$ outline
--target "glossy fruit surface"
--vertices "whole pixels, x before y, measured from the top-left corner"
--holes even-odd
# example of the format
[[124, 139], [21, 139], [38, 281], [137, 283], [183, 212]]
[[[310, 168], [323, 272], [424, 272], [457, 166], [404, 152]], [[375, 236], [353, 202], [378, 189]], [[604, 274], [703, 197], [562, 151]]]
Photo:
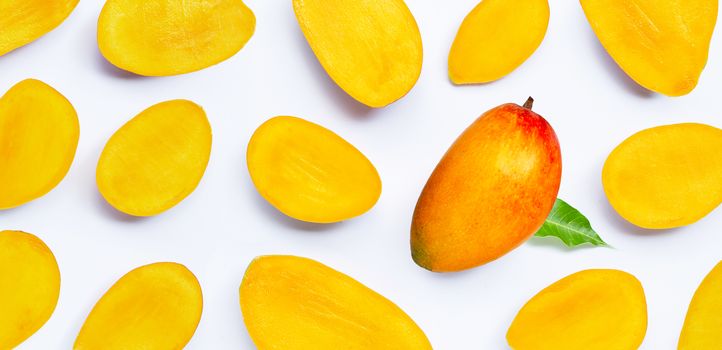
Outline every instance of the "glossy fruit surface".
[[97, 167], [96, 178], [99, 191], [108, 202], [119, 211], [136, 216], [153, 216], [171, 208], [180, 202], [196, 189], [204, 173], [210, 157], [212, 138], [210, 124], [203, 109], [195, 103], [185, 100], [173, 100], [157, 104], [143, 111], [115, 132], [106, 145], [100, 157]]
[[684, 350], [716, 349], [722, 347], [722, 334], [720, 331], [722, 328], [722, 263], [718, 263], [708, 275], [704, 279], [696, 291], [690, 304], [678, 344], [678, 350]]
[[422, 42], [416, 21], [403, 0], [292, 0], [298, 22], [310, 46], [330, 77], [347, 93], [355, 99], [369, 107], [383, 107], [399, 99], [408, 93], [419, 78], [423, 59]]
[[722, 202], [722, 130], [703, 124], [686, 123], [655, 127], [638, 132], [627, 139], [614, 149], [605, 162], [602, 174], [602, 182], [609, 202], [622, 217], [640, 227], [652, 229], [668, 229], [692, 224], [707, 215]]
[[411, 247], [413, 260], [420, 266], [435, 272], [447, 272], [468, 269], [494, 260], [514, 249], [533, 235], [543, 224], [555, 202], [561, 179], [561, 151], [555, 132], [545, 119], [532, 111], [529, 103], [526, 107], [510, 104], [502, 105], [483, 114], [457, 139], [439, 163], [429, 179], [418, 200], [411, 227]]
[[43, 196], [57, 186], [66, 175], [74, 159], [79, 139], [79, 123], [77, 113], [69, 101], [57, 91], [39, 80], [29, 79], [16, 83], [0, 100], [0, 210], [16, 207]]
[[252, 180], [258, 191], [266, 200], [283, 213], [298, 220], [317, 223], [333, 223], [359, 216], [372, 208], [381, 194], [381, 181], [377, 172], [372, 163], [352, 145], [331, 131], [319, 125], [294, 117], [274, 117], [260, 126], [254, 133], [249, 143], [247, 154], [247, 164]]
[[348, 276], [313, 260], [290, 256], [265, 256], [257, 258], [249, 265], [240, 288], [240, 304], [247, 330], [258, 349], [283, 349], [287, 350], [314, 349], [381, 349], [398, 350], [403, 349], [416, 350], [431, 349], [431, 345], [423, 332], [408, 315], [387, 299]]
[[29, 43], [39, 38], [59, 26], [72, 12], [78, 3], [78, 0], [0, 0], [0, 56]]
[[188, 1], [166, 0], [107, 0], [99, 16], [97, 38], [100, 51], [109, 62], [118, 67], [136, 74], [147, 76], [169, 76], [197, 71], [219, 63], [235, 55], [249, 40], [254, 33], [256, 20], [252, 11], [240, 0], [200, 0]]
[[585, 270], [566, 277], [556, 282], [535, 295], [519, 312], [512, 323], [507, 334], [507, 341], [513, 350], [634, 350], [640, 347], [646, 333], [647, 323], [647, 308], [645, 295], [641, 283], [633, 276], [620, 270]]

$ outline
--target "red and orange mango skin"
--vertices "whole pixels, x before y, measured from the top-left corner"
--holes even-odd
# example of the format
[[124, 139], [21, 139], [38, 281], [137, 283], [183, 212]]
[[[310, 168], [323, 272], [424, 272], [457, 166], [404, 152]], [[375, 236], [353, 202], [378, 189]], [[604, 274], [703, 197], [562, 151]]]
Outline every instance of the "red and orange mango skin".
[[413, 215], [411, 231], [411, 250], [414, 261], [422, 267], [435, 272], [448, 272], [464, 270], [487, 263], [504, 255], [528, 239], [541, 227], [553, 206], [559, 189], [561, 177], [561, 151], [555, 132], [546, 120], [528, 108], [513, 104], [504, 104], [487, 112], [478, 119], [457, 139], [437, 166], [422, 192]]

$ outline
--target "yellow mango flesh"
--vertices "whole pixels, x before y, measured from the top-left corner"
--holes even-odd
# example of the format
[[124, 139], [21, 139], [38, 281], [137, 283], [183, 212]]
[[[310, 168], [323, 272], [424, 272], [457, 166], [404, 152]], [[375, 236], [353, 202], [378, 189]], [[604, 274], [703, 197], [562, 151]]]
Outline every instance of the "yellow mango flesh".
[[408, 93], [419, 78], [423, 61], [422, 42], [416, 21], [403, 0], [292, 0], [298, 22], [310, 46], [330, 77], [347, 93], [358, 101], [370, 107], [383, 107], [399, 99]]
[[96, 304], [86, 319], [74, 344], [74, 350], [123, 350], [132, 349], [155, 350], [181, 349], [190, 341], [200, 321], [203, 303], [201, 288], [197, 279], [185, 266], [174, 263], [156, 263], [137, 268], [126, 274], [114, 284]]
[[601, 43], [616, 62], [632, 79], [647, 89], [670, 96], [679, 96], [687, 94], [694, 89], [707, 61], [711, 38], [716, 23], [719, 0], [581, 0], [581, 4], [588, 20]]
[[722, 348], [722, 263], [718, 263], [714, 268], [705, 278], [695, 293], [689, 307], [679, 341], [678, 346], [679, 350], [709, 350]]
[[255, 131], [249, 143], [247, 151], [247, 164], [252, 181], [260, 194], [271, 204], [286, 215], [299, 220], [317, 223], [329, 223], [341, 221], [355, 217], [364, 213], [374, 206], [381, 194], [381, 181], [376, 170], [370, 161], [352, 145], [328, 129], [299, 118], [282, 116], [269, 119]]
[[639, 132], [624, 141], [609, 155], [603, 168], [602, 181], [609, 202], [622, 217], [640, 227], [651, 229], [666, 229], [689, 225], [701, 219], [717, 207], [722, 201], [722, 159], [719, 155], [722, 151], [722, 130], [707, 125], [688, 123], [656, 127]]
[[38, 80], [28, 79], [13, 86], [0, 100], [0, 185], [0, 210], [19, 206], [42, 196], [52, 190], [65, 176], [73, 162], [79, 138], [79, 123], [76, 111], [67, 99], [53, 88]]
[[641, 283], [633, 276], [625, 272], [616, 270], [586, 270], [568, 276], [554, 283], [537, 294], [521, 309], [513, 321], [507, 333], [507, 341], [513, 350], [634, 350], [640, 346], [645, 336], [647, 325], [647, 311], [645, 295]]
[[211, 127], [203, 109], [194, 103], [186, 100], [171, 100], [154, 105], [142, 112], [118, 130], [108, 141], [100, 157], [97, 168], [96, 177], [99, 191], [110, 204], [121, 212], [136, 216], [149, 216], [156, 215], [178, 204], [196, 188], [204, 173], [209, 160], [212, 140]]
[[37, 237], [31, 234], [17, 231], [1, 231], [0, 236], [0, 331], [0, 349], [12, 349], [27, 339], [45, 324], [52, 314], [58, 301], [60, 285], [60, 272], [54, 256], [48, 247]]
[[286, 350], [317, 349], [364, 349], [414, 350], [431, 349], [431, 345], [423, 332], [408, 315], [387, 299], [346, 275], [313, 260], [290, 256], [263, 256], [255, 259], [247, 269], [240, 288], [240, 304], [247, 330], [258, 349], [282, 349]]
[[61, 24], [70, 14], [79, 2], [78, 0], [0, 0], [0, 56], [29, 43], [49, 32]]
[[483, 0], [467, 16], [462, 23], [452, 45], [448, 60], [449, 78], [456, 84], [488, 83], [500, 79], [513, 71], [529, 58], [539, 46], [544, 38], [548, 26], [550, 11], [547, 0], [524, 0], [518, 1], [496, 0]]
[[248, 41], [254, 33], [256, 20], [252, 11], [240, 0], [204, 0], [194, 1], [160, 0], [153, 1], [139, 0], [108, 0], [103, 7], [98, 22], [97, 38], [100, 51], [107, 60], [119, 68], [144, 76], [169, 76], [197, 71], [219, 63], [235, 55]]

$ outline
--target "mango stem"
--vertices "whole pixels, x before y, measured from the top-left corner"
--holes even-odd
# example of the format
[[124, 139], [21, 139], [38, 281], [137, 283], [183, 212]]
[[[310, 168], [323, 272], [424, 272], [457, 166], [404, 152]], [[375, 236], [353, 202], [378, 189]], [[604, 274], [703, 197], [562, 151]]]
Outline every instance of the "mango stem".
[[530, 96], [527, 100], [523, 105], [523, 108], [527, 109], [532, 110], [533, 105], [534, 101], [534, 99]]

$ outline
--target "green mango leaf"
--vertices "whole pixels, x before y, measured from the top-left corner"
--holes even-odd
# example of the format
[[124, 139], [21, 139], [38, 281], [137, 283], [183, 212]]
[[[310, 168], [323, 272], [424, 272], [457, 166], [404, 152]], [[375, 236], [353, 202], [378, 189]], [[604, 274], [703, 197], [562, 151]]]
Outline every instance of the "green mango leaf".
[[590, 244], [596, 246], [608, 247], [609, 246], [593, 229], [588, 219], [576, 209], [560, 199], [557, 199], [547, 219], [535, 236], [540, 237], [556, 237], [569, 247], [575, 247], [584, 244]]

